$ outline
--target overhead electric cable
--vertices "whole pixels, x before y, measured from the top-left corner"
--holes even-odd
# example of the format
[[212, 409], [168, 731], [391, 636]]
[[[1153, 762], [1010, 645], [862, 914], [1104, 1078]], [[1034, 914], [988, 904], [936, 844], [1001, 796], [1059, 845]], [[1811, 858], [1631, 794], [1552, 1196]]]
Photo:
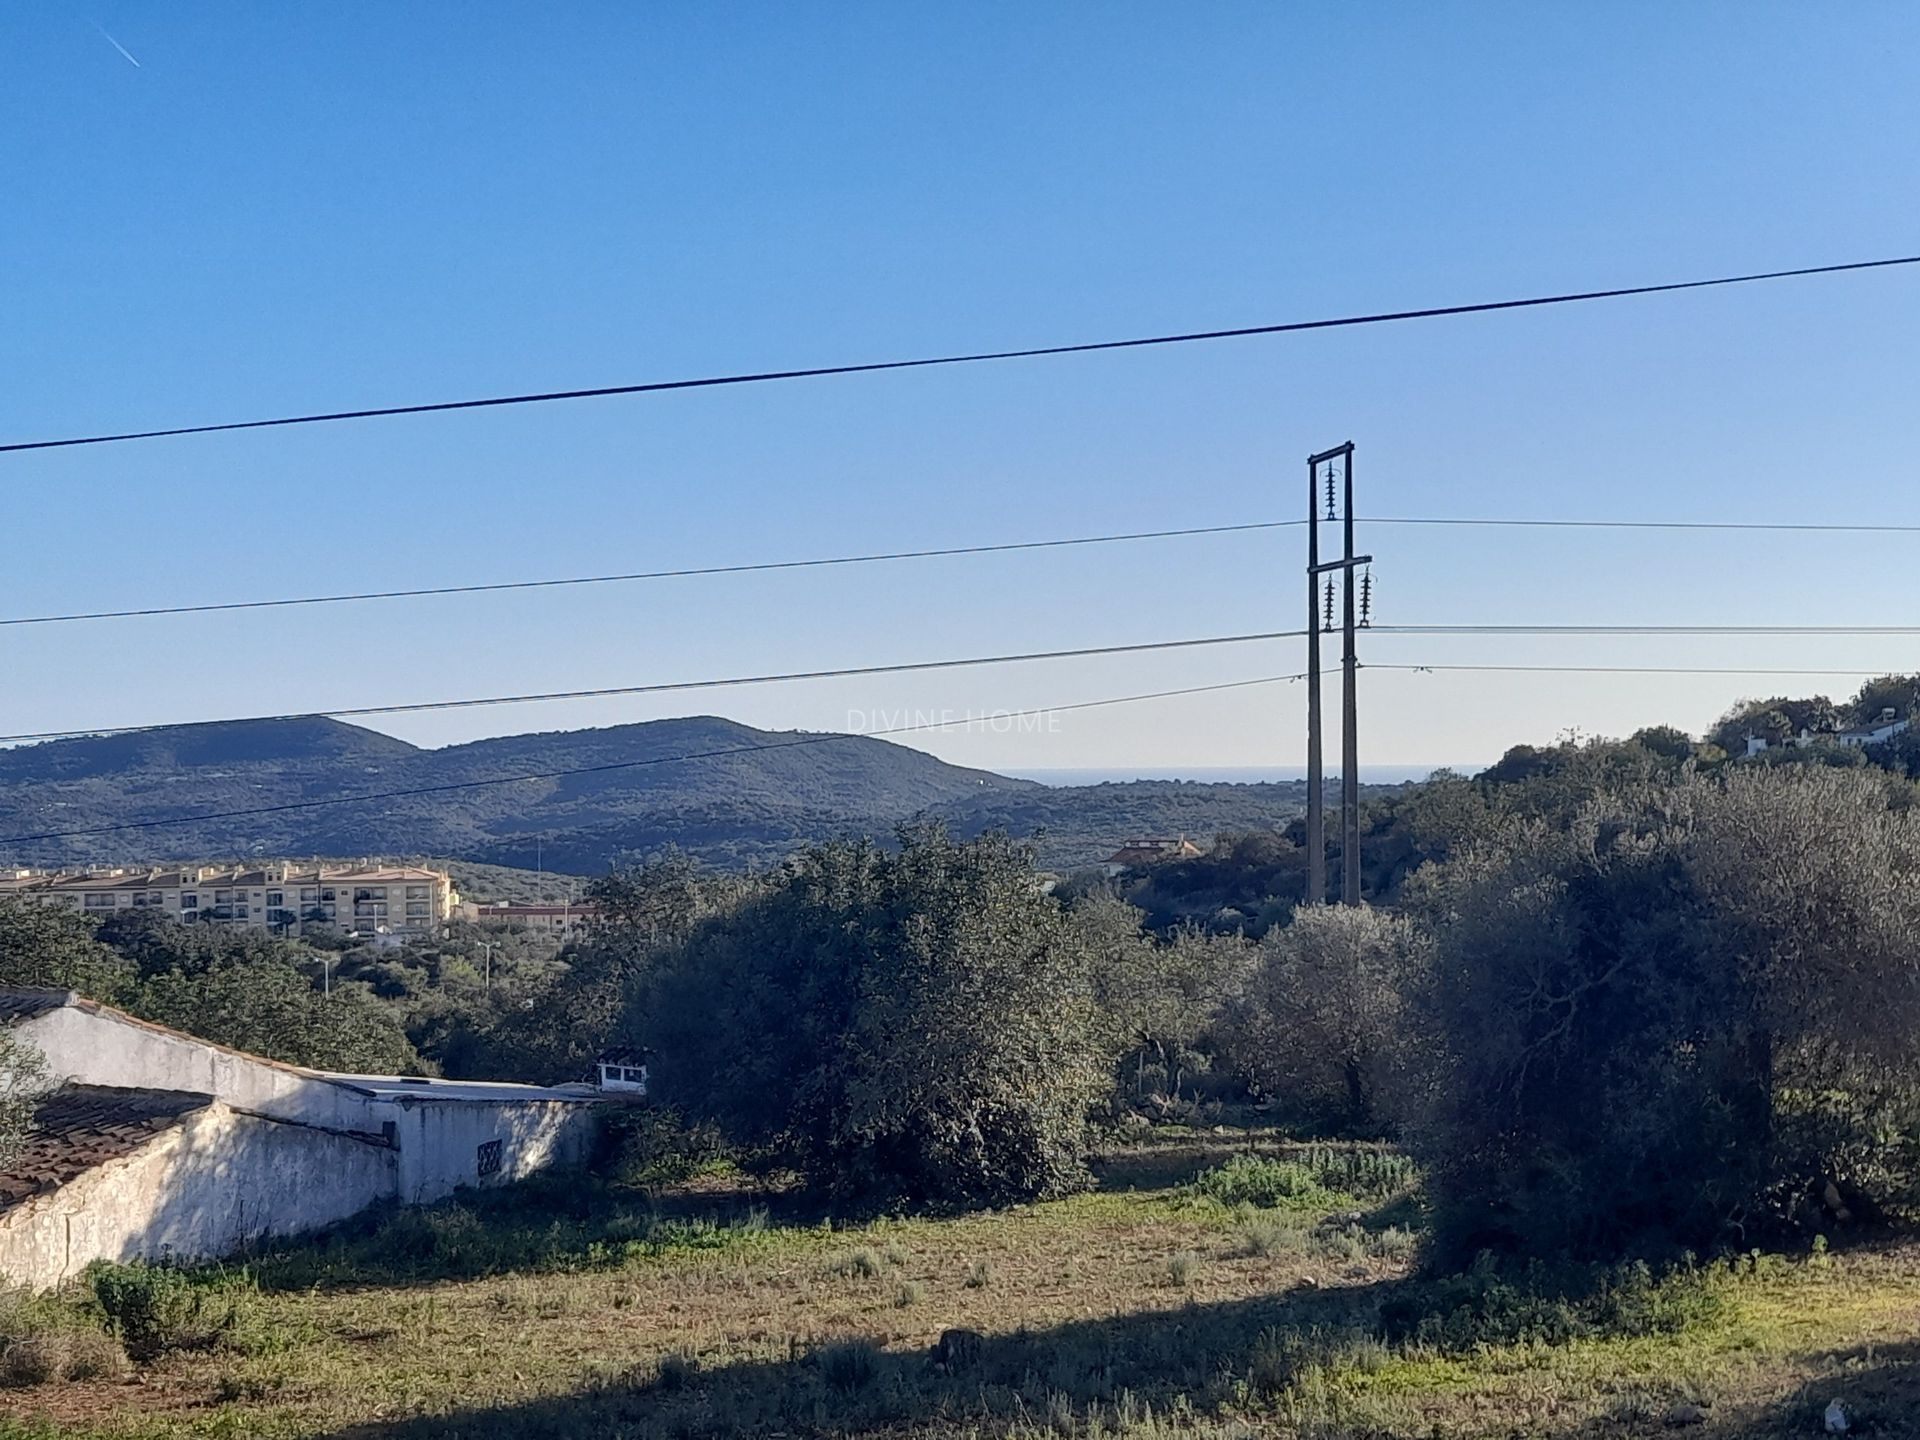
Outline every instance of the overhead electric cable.
[[1367, 633], [1413, 635], [1558, 635], [1711, 636], [1788, 635], [1826, 636], [1843, 635], [1872, 636], [1920, 636], [1920, 625], [1512, 625], [1490, 624], [1449, 625], [1394, 625], [1371, 625]]
[[1384, 664], [1362, 663], [1362, 669], [1414, 672], [1498, 672], [1578, 674], [1665, 674], [1695, 676], [1715, 675], [1740, 676], [1756, 675], [1805, 677], [1872, 678], [1892, 673], [1887, 667], [1845, 669], [1823, 668], [1656, 666], [1521, 664], [1425, 664], [1403, 663]]
[[296, 597], [204, 603], [0, 618], [0, 627], [133, 618], [566, 587], [681, 578], [719, 576], [1094, 545], [1258, 531], [1303, 526], [1306, 520], [1297, 519], [1025, 541], [707, 566], [563, 578], [494, 582]]
[[1739, 274], [1692, 280], [1559, 293], [1532, 297], [1350, 315], [1331, 318], [1154, 335], [1135, 338], [952, 354], [920, 358], [726, 374], [716, 376], [300, 414], [264, 419], [199, 424], [0, 444], [1, 453], [393, 416], [465, 410], [879, 372], [1132, 349], [1514, 310], [1907, 266], [1920, 263], [1920, 254], [1888, 258]]
[[1356, 524], [1449, 527], [1492, 527], [1708, 531], [1872, 533], [1920, 533], [1920, 524], [1702, 521], [1470, 517], [1356, 517]]
[[536, 782], [850, 740], [950, 729], [962, 725], [981, 725], [1022, 718], [1209, 693], [1304, 679], [1303, 673], [1275, 675], [1057, 705], [882, 728], [857, 734], [829, 733], [801, 736], [790, 740], [561, 769], [374, 792], [366, 792], [230, 810], [41, 833], [0, 837], [0, 845], [13, 845], [307, 810], [363, 802], [390, 800], [521, 783]]
[[[1304, 518], [1009, 542], [569, 577], [473, 583], [387, 590], [60, 613], [0, 618], [0, 627], [112, 620], [599, 585], [667, 579], [723, 576], [1207, 536], [1297, 528], [1307, 523]], [[1491, 517], [1356, 517], [1356, 524], [1412, 526], [1554, 528], [1637, 530], [1825, 532], [1852, 534], [1920, 534], [1920, 524], [1679, 521], [1584, 519], [1530, 519]]]
[[319, 718], [348, 718], [566, 700], [578, 700], [739, 687], [761, 684], [933, 671], [1003, 664], [1197, 648], [1304, 637], [1303, 630], [1231, 635], [947, 659], [585, 689], [316, 710], [193, 721], [183, 721], [0, 735], [0, 743], [20, 743], [130, 734], [195, 725], [264, 723]]

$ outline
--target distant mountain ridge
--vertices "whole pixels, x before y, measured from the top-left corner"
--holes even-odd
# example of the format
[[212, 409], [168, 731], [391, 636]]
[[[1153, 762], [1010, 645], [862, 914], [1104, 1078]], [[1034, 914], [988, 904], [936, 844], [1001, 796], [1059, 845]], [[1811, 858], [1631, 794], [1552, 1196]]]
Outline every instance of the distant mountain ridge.
[[[1093, 862], [1131, 835], [1268, 828], [1286, 823], [1304, 804], [1304, 787], [1152, 781], [1061, 789], [949, 764], [920, 751], [869, 737], [767, 732], [714, 716], [670, 719], [599, 729], [513, 735], [431, 750], [341, 721], [312, 717], [169, 727], [128, 735], [79, 738], [0, 750], [0, 836], [86, 830], [182, 816], [182, 823], [0, 846], [0, 861], [22, 865], [153, 861], [211, 856], [430, 853], [487, 863], [587, 873], [673, 845], [720, 866], [772, 863], [807, 841], [843, 834], [884, 833], [917, 815], [941, 818], [963, 835], [994, 827], [1039, 837], [1045, 861], [1061, 866]], [[359, 804], [308, 805], [346, 794], [419, 791]], [[216, 816], [271, 806], [295, 807], [254, 815]], [[551, 776], [480, 785], [507, 776]]]

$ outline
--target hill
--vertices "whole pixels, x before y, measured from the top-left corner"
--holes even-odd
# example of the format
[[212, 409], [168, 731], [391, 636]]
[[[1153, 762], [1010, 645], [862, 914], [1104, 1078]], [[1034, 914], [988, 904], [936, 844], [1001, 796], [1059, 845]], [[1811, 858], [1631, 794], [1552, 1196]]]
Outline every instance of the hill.
[[[90, 830], [179, 817], [179, 823], [9, 844], [0, 859], [22, 865], [264, 855], [428, 854], [493, 865], [588, 874], [674, 845], [719, 867], [771, 864], [805, 841], [836, 835], [882, 833], [917, 815], [940, 817], [965, 836], [993, 827], [1040, 838], [1044, 863], [1059, 868], [1093, 862], [1134, 833], [1185, 833], [1205, 840], [1220, 832], [1282, 825], [1304, 806], [1303, 786], [1146, 782], [1061, 789], [946, 763], [920, 751], [868, 737], [762, 731], [717, 717], [691, 717], [599, 729], [505, 736], [431, 751], [367, 729], [322, 718], [168, 727], [132, 735], [64, 740], [0, 751], [0, 836]], [[408, 792], [364, 804], [318, 804], [355, 792]]]

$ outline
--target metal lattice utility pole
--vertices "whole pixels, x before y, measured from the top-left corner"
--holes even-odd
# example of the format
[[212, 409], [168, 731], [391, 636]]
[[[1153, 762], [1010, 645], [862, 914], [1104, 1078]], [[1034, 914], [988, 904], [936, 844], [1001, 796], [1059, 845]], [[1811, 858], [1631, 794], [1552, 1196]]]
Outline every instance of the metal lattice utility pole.
[[[1354, 553], [1353, 482], [1353, 442], [1310, 456], [1308, 571], [1309, 604], [1307, 657], [1308, 673], [1308, 788], [1309, 904], [1326, 899], [1323, 752], [1323, 716], [1319, 683], [1320, 629], [1331, 628], [1331, 613], [1323, 621], [1318, 609], [1319, 576], [1338, 570], [1343, 575], [1343, 646], [1342, 903], [1354, 906], [1360, 903], [1356, 682], [1357, 676], [1355, 570], [1372, 558]], [[1342, 559], [1322, 563], [1317, 559], [1321, 466], [1325, 465], [1327, 519], [1341, 518], [1344, 538]], [[1336, 479], [1344, 480], [1343, 504], [1338, 518], [1332, 513]]]

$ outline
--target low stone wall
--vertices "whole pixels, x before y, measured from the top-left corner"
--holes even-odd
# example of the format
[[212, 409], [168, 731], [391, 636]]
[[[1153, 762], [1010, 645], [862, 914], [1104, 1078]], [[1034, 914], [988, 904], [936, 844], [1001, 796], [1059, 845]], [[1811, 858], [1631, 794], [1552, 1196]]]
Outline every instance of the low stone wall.
[[189, 1116], [134, 1153], [99, 1166], [55, 1191], [26, 1200], [0, 1216], [0, 1277], [10, 1284], [45, 1290], [72, 1278], [94, 1260], [216, 1259], [261, 1238], [299, 1234], [338, 1222], [396, 1193], [398, 1155], [381, 1144], [250, 1114], [216, 1103]]

